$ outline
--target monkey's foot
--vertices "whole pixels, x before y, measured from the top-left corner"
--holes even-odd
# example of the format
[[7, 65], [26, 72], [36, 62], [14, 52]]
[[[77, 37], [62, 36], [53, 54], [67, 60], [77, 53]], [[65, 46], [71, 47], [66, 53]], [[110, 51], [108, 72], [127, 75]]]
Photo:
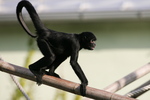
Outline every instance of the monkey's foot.
[[58, 74], [54, 73], [52, 73], [45, 71], [44, 74], [57, 77], [57, 78], [61, 78]]
[[41, 85], [43, 83], [42, 80], [43, 73], [41, 73], [38, 71], [29, 70], [36, 76], [36, 79], [37, 85]]
[[51, 76], [54, 76], [58, 78], [62, 78], [57, 74], [55, 73]]
[[42, 78], [43, 75], [37, 75], [36, 77], [36, 81], [38, 86], [42, 84], [43, 83]]

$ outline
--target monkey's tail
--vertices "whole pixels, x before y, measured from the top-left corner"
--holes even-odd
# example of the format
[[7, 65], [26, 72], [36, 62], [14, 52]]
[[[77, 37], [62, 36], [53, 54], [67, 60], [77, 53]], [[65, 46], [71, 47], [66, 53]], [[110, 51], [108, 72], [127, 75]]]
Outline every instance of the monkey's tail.
[[16, 9], [16, 12], [18, 20], [23, 28], [30, 36], [34, 38], [38, 36], [37, 35], [32, 33], [28, 28], [23, 18], [22, 13], [22, 8], [25, 7], [28, 12], [30, 16], [30, 18], [31, 18], [35, 28], [36, 28], [37, 31], [43, 30], [47, 30], [46, 29], [44, 25], [41, 21], [36, 11], [30, 2], [25, 0], [23, 0], [19, 2]]

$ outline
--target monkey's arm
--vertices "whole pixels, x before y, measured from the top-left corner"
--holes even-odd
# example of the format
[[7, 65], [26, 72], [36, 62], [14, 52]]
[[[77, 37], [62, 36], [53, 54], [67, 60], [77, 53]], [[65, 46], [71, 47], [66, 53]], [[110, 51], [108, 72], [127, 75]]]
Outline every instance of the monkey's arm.
[[80, 89], [81, 95], [85, 96], [86, 94], [86, 86], [88, 85], [88, 81], [85, 75], [77, 61], [78, 57], [78, 51], [74, 50], [76, 51], [71, 55], [70, 63], [77, 76], [78, 76], [81, 81]]

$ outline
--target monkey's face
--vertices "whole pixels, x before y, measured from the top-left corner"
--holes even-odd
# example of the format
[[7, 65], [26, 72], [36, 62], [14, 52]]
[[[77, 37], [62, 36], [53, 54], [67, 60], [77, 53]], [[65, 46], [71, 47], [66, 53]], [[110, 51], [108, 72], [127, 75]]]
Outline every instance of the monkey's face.
[[83, 32], [82, 34], [81, 32], [83, 39], [83, 43], [82, 44], [84, 49], [93, 50], [94, 50], [94, 49], [96, 45], [95, 41], [97, 40], [94, 34], [90, 32]]
[[90, 50], [94, 50], [94, 49], [96, 45], [95, 41], [96, 43], [96, 39], [94, 38], [90, 40], [89, 40], [85, 43], [85, 47], [83, 48]]

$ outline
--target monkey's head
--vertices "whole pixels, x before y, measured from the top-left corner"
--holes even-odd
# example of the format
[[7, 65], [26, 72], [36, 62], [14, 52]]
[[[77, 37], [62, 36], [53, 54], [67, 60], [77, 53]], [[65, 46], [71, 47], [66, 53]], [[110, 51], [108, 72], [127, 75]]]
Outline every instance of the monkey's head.
[[81, 44], [82, 48], [90, 50], [93, 50], [94, 49], [96, 45], [95, 41], [97, 40], [95, 36], [92, 32], [83, 32], [79, 35], [81, 36], [80, 40], [81, 38]]

